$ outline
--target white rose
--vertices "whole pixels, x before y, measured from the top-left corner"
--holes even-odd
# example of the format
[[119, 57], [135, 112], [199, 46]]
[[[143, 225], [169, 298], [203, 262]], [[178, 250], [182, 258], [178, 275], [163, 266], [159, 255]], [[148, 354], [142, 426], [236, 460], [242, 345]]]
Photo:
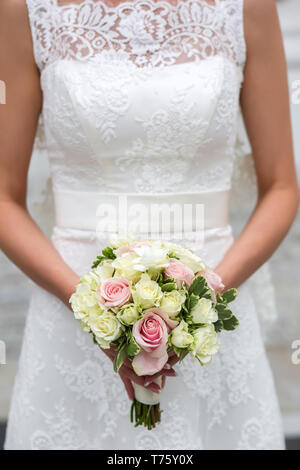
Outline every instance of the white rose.
[[164, 293], [160, 305], [163, 311], [167, 313], [170, 318], [174, 318], [178, 315], [181, 310], [182, 306], [186, 300], [186, 296], [181, 292], [176, 290], [172, 290], [174, 291]]
[[122, 332], [122, 328], [120, 323], [116, 317], [111, 313], [106, 311], [101, 314], [91, 318], [90, 323], [90, 328], [94, 335], [97, 342], [102, 348], [107, 349], [110, 347], [110, 343], [115, 340], [119, 338]]
[[117, 314], [117, 317], [120, 322], [126, 326], [132, 325], [138, 321], [140, 317], [139, 311], [138, 310], [134, 304], [129, 304], [122, 307]]
[[136, 269], [140, 271], [144, 272], [150, 269], [154, 270], [161, 269], [167, 267], [169, 263], [168, 252], [169, 250], [165, 248], [162, 248], [160, 242], [154, 242], [151, 247], [146, 245], [134, 248], [134, 252], [138, 255], [138, 259], [136, 265]]
[[166, 246], [170, 252], [176, 256], [183, 264], [191, 269], [195, 273], [202, 271], [206, 269], [206, 266], [202, 259], [191, 251], [179, 245], [172, 243], [164, 243], [164, 246]]
[[220, 348], [220, 344], [218, 335], [215, 331], [213, 325], [207, 325], [200, 328], [193, 332], [194, 341], [190, 347], [192, 355], [198, 359], [202, 365], [208, 364], [211, 360], [213, 355], [217, 353]]
[[216, 310], [213, 306], [213, 304], [211, 300], [202, 297], [192, 309], [191, 312], [191, 318], [194, 324], [195, 323], [199, 323], [208, 324], [215, 323], [218, 319], [218, 314]]
[[193, 343], [194, 339], [192, 335], [188, 332], [188, 326], [187, 324], [183, 319], [178, 326], [174, 329], [172, 330], [171, 337], [171, 344], [176, 347], [179, 348], [185, 348], [189, 346]]
[[96, 277], [100, 278], [99, 279], [99, 283], [102, 282], [107, 279], [112, 277], [114, 272], [114, 268], [112, 265], [112, 261], [108, 260], [104, 260], [95, 270]]
[[123, 277], [135, 283], [141, 278], [141, 272], [135, 268], [135, 267], [138, 262], [138, 257], [135, 253], [126, 253], [121, 256], [117, 258], [111, 263], [112, 267], [116, 270], [116, 277]]
[[134, 302], [140, 306], [144, 309], [147, 309], [153, 307], [159, 307], [161, 299], [163, 295], [162, 291], [158, 283], [152, 280], [147, 274], [143, 274], [139, 282], [135, 286], [133, 290], [133, 296]]

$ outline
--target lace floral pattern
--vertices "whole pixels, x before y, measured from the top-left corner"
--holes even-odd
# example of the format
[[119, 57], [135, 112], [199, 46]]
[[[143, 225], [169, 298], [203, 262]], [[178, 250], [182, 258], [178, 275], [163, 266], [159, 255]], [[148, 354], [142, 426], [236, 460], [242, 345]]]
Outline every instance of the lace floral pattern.
[[243, 25], [241, 21], [243, 2], [239, 0], [216, 0], [212, 2], [207, 0], [182, 0], [175, 5], [167, 1], [142, 0], [137, 2], [125, 1], [114, 7], [108, 7], [105, 1], [89, 0], [78, 2], [71, 1], [60, 5], [60, 0], [27, 0], [31, 12], [32, 26], [35, 34], [34, 39], [37, 62], [41, 69], [47, 64], [59, 58], [82, 60], [84, 61], [94, 59], [102, 62], [130, 62], [140, 67], [150, 65], [154, 67], [203, 59], [220, 53], [242, 66], [245, 60], [245, 48], [243, 30]]

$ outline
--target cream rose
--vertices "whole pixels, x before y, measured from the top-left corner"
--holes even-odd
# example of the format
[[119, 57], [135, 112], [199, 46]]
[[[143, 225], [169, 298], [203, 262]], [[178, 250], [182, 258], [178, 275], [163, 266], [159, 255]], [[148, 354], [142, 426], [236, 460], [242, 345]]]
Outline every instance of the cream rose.
[[90, 282], [94, 282], [90, 278], [90, 276], [84, 276], [81, 280], [76, 289], [75, 293], [71, 296], [70, 301], [74, 314], [75, 318], [76, 319], [86, 324], [88, 319], [90, 309], [97, 305], [98, 301], [96, 296], [96, 292], [91, 289]]
[[107, 349], [110, 347], [110, 342], [114, 341], [120, 337], [122, 330], [121, 324], [118, 320], [112, 313], [106, 311], [101, 314], [94, 317], [90, 320], [90, 326], [91, 330], [94, 335], [97, 342], [102, 348]]
[[208, 324], [215, 323], [218, 319], [218, 314], [216, 310], [213, 306], [213, 304], [211, 300], [202, 297], [192, 309], [191, 312], [191, 318], [194, 324], [195, 323], [199, 323]]
[[138, 263], [138, 256], [133, 252], [128, 252], [117, 258], [112, 262], [112, 266], [116, 271], [116, 276], [126, 278], [134, 283], [138, 281], [141, 277], [141, 271], [135, 268]]
[[95, 270], [95, 273], [98, 278], [99, 278], [99, 282], [102, 282], [107, 279], [112, 277], [114, 272], [114, 268], [112, 265], [112, 261], [108, 260], [104, 260]]
[[172, 345], [178, 348], [185, 348], [189, 346], [193, 343], [194, 339], [192, 335], [188, 332], [188, 325], [183, 319], [180, 324], [173, 330], [172, 330], [170, 338], [171, 342]]
[[213, 355], [217, 353], [220, 349], [220, 345], [219, 338], [215, 330], [213, 325], [206, 325], [206, 326], [199, 328], [195, 331], [193, 333], [194, 340], [190, 347], [192, 355], [198, 359], [202, 365], [207, 365], [211, 360]]
[[135, 286], [132, 293], [133, 297], [135, 303], [144, 309], [146, 309], [160, 305], [160, 302], [163, 295], [162, 291], [158, 283], [152, 280], [147, 274], [143, 274], [139, 282]]
[[140, 314], [137, 308], [134, 304], [129, 304], [122, 307], [117, 314], [117, 317], [120, 322], [126, 326], [132, 325], [138, 321], [140, 317]]
[[172, 290], [174, 291], [164, 293], [160, 304], [161, 309], [168, 314], [170, 318], [174, 318], [178, 315], [181, 310], [182, 306], [186, 300], [186, 296], [181, 292], [176, 290]]

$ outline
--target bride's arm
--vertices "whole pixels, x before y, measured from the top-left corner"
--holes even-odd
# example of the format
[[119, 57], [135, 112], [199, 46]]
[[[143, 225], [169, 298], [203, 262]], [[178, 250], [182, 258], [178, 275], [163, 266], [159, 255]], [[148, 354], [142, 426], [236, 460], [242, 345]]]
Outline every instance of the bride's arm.
[[[42, 93], [40, 87], [40, 79], [33, 55], [31, 34], [29, 26], [25, 2], [20, 0], [1, 0], [0, 7], [0, 79], [5, 82], [7, 91], [6, 104], [0, 106], [0, 247], [13, 262], [36, 283], [57, 297], [69, 307], [69, 299], [80, 279], [63, 260], [29, 215], [26, 205], [27, 177], [35, 134], [42, 103]], [[146, 379], [135, 374], [128, 362], [121, 369], [119, 374], [131, 399], [134, 395], [131, 381], [143, 385]], [[159, 386], [151, 383], [146, 387], [157, 393]], [[174, 376], [174, 370], [164, 370], [164, 375]], [[116, 351], [104, 351], [113, 360]]]
[[27, 176], [32, 148], [42, 101], [39, 76], [33, 57], [31, 35], [29, 27], [25, 2], [14, 0], [3, 0], [0, 4], [0, 79], [6, 83], [6, 104], [0, 104], [0, 247], [13, 262], [32, 279], [41, 286], [58, 297], [66, 304], [79, 278], [64, 262], [58, 253], [31, 218], [26, 208]]
[[253, 151], [258, 182], [258, 199], [256, 207], [246, 226], [217, 269], [227, 287], [238, 286], [256, 271], [275, 251], [287, 233], [296, 215], [299, 203], [299, 193], [294, 162], [290, 119], [289, 98], [285, 59], [280, 28], [274, 0], [245, 0], [245, 32], [248, 52], [244, 83], [241, 95], [241, 103], [246, 126]]

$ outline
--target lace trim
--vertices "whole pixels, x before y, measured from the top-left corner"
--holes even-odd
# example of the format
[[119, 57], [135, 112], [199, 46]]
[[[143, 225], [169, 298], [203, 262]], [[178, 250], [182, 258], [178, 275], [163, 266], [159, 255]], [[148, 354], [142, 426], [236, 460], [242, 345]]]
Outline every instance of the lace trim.
[[168, 65], [190, 61], [198, 61], [217, 54], [224, 55], [234, 61], [238, 66], [243, 67], [245, 63], [246, 51], [243, 22], [243, 0], [215, 0], [211, 3], [206, 0], [182, 0], [175, 5], [163, 0], [124, 1], [113, 8], [98, 0], [85, 0], [79, 3], [59, 4], [59, 0], [26, 0], [28, 7], [33, 39], [35, 56], [38, 67], [42, 70], [47, 64], [60, 59], [93, 60], [109, 62], [116, 61], [134, 63], [137, 67]]

